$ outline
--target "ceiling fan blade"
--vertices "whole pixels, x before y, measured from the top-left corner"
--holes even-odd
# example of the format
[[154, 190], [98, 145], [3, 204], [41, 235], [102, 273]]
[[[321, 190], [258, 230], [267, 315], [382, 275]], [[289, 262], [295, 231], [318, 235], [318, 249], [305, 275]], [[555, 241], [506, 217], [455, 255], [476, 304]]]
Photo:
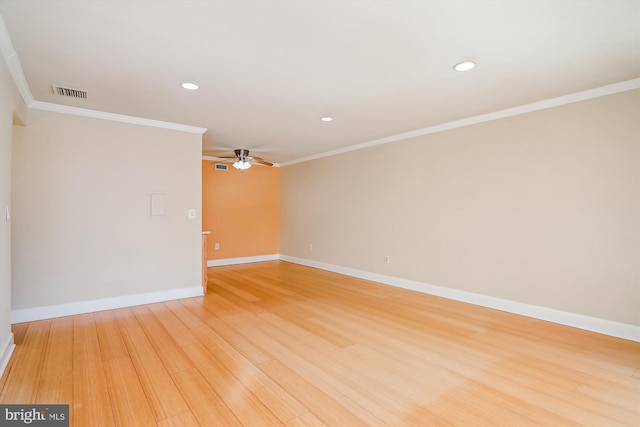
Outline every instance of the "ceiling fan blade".
[[224, 162], [228, 162], [237, 160], [237, 158], [236, 157], [218, 156], [210, 156], [218, 160]]
[[261, 158], [257, 157], [253, 157], [252, 160], [253, 162], [261, 164], [267, 166], [273, 166], [273, 163], [267, 161]]

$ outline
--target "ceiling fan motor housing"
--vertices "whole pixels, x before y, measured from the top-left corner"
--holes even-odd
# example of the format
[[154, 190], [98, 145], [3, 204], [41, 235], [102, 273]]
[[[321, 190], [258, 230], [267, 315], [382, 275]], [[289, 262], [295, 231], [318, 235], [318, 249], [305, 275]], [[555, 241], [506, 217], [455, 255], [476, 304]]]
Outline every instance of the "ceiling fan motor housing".
[[237, 157], [242, 160], [243, 159], [245, 159], [249, 154], [249, 150], [245, 149], [235, 149], [234, 152], [236, 156]]

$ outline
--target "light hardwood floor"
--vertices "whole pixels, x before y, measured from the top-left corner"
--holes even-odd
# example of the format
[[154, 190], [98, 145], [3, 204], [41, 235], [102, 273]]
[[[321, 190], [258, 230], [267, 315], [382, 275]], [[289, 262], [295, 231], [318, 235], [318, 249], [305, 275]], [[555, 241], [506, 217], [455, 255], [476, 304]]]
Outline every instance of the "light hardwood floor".
[[70, 403], [72, 426], [221, 426], [226, 425], [267, 426], [420, 426], [457, 425], [461, 426], [576, 425], [597, 426], [640, 425], [640, 344], [493, 310], [408, 291], [280, 261], [209, 268], [209, 293], [203, 297], [14, 325], [17, 348], [0, 383], [0, 403]]

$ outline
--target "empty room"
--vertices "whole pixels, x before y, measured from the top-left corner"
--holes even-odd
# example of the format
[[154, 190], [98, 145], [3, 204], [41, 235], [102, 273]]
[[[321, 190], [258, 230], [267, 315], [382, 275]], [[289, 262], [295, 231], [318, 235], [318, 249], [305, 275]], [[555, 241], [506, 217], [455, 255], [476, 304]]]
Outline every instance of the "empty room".
[[640, 0], [436, 0], [236, 1], [196, 0], [0, 0], [0, 426], [484, 426], [640, 426]]

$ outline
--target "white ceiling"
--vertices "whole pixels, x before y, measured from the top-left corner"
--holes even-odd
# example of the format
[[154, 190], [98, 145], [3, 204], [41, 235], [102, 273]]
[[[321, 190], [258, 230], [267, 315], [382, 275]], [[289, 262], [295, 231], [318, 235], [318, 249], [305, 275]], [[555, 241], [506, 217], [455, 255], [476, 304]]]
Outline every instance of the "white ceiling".
[[[113, 1], [0, 0], [0, 9], [34, 100], [207, 128], [204, 138], [204, 154], [224, 153], [236, 148], [245, 148], [268, 160], [281, 163], [406, 132], [640, 77], [640, 0], [425, 1]], [[89, 91], [88, 99], [80, 100], [53, 95], [51, 84]], [[473, 59], [478, 67], [467, 73], [454, 72], [451, 66], [464, 59]], [[186, 91], [179, 86], [186, 81], [198, 83], [199, 91]], [[328, 124], [319, 120], [326, 114], [336, 119]]]

